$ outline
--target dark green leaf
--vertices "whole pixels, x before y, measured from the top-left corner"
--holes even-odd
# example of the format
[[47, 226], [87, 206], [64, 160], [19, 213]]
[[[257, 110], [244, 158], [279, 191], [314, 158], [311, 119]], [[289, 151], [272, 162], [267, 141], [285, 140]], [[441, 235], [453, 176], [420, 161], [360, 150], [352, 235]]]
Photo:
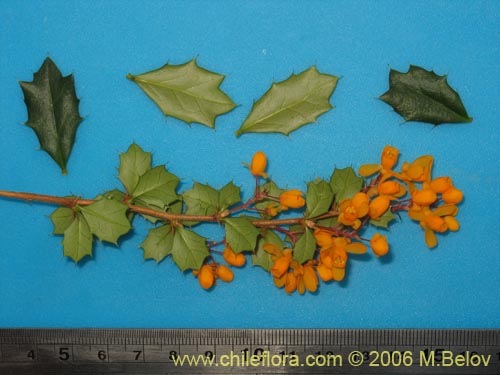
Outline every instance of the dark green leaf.
[[271, 87], [253, 106], [251, 112], [236, 133], [237, 136], [247, 132], [281, 133], [286, 135], [302, 126], [316, 121], [317, 117], [333, 108], [329, 101], [339, 79], [331, 75], [319, 73], [314, 66], [297, 75], [293, 74], [286, 80], [278, 83], [273, 83]]
[[253, 218], [247, 217], [239, 217], [235, 218], [230, 218], [224, 219], [224, 221], [226, 232], [226, 240], [236, 254], [244, 251], [253, 251], [256, 246], [257, 237], [260, 232], [252, 223]]
[[139, 178], [137, 185], [131, 195], [133, 203], [139, 203], [148, 206], [164, 207], [179, 199], [179, 197], [176, 192], [176, 189], [180, 179], [166, 170], [164, 166], [158, 166], [149, 170], [141, 176]]
[[302, 264], [309, 260], [313, 258], [316, 250], [316, 241], [312, 232], [310, 229], [306, 229], [305, 232], [299, 239], [296, 243], [293, 249], [293, 257], [298, 263]]
[[333, 199], [334, 195], [330, 186], [327, 182], [321, 179], [317, 179], [317, 180], [313, 182], [309, 182], [307, 186], [306, 201], [306, 205], [307, 209], [305, 214], [307, 218], [313, 218], [328, 212], [332, 204]]
[[87, 222], [89, 226], [91, 233], [97, 236], [99, 240], [117, 244], [119, 237], [127, 233], [131, 228], [131, 226], [127, 216], [128, 206], [125, 204], [112, 199], [103, 199], [87, 206], [77, 206], [80, 211]]
[[78, 214], [75, 219], [68, 228], [64, 231], [63, 250], [64, 255], [69, 257], [76, 263], [86, 256], [92, 256], [92, 246], [93, 238], [88, 224], [84, 217]]
[[150, 229], [148, 234], [146, 238], [140, 246], [144, 251], [144, 259], [154, 259], [157, 263], [161, 262], [164, 258], [170, 254], [173, 248], [174, 232], [170, 225], [168, 224], [166, 225]]
[[386, 228], [388, 228], [390, 222], [396, 218], [390, 209], [388, 209], [380, 218], [376, 220], [374, 219], [370, 219], [369, 223], [377, 227]]
[[119, 178], [129, 194], [133, 192], [141, 176], [151, 169], [151, 153], [143, 151], [140, 146], [133, 143], [125, 153], [121, 153], [120, 155]]
[[469, 117], [465, 108], [457, 92], [450, 87], [445, 76], [439, 76], [432, 71], [428, 71], [418, 66], [411, 65], [407, 73], [402, 73], [391, 69], [389, 77], [390, 89], [380, 97], [383, 101], [392, 106], [396, 112], [400, 114], [407, 121], [418, 121], [425, 122], [437, 125], [443, 123], [454, 123], [471, 122], [472, 118]]
[[60, 167], [63, 174], [67, 173], [67, 164], [74, 142], [78, 126], [82, 120], [78, 111], [79, 100], [76, 95], [73, 75], [64, 77], [51, 59], [47, 57], [38, 72], [34, 74], [33, 82], [19, 82], [23, 91], [28, 113], [28, 120], [26, 124], [34, 130], [40, 143], [41, 148], [49, 154]]
[[335, 201], [338, 203], [347, 198], [351, 198], [357, 193], [361, 191], [363, 184], [363, 178], [357, 176], [353, 169], [350, 167], [342, 169], [335, 169], [331, 177], [330, 181], [330, 185], [335, 196]]
[[270, 254], [266, 252], [263, 248], [264, 244], [271, 243], [277, 246], [281, 249], [285, 247], [284, 243], [280, 237], [272, 230], [267, 230], [263, 235], [259, 236], [258, 241], [258, 245], [255, 251], [252, 255], [252, 264], [255, 266], [259, 266], [268, 271], [272, 268], [273, 262]]
[[174, 261], [182, 271], [189, 269], [198, 270], [202, 265], [206, 257], [210, 255], [206, 243], [206, 239], [202, 237], [194, 232], [181, 227], [175, 229], [171, 253]]
[[63, 234], [66, 230], [73, 222], [75, 218], [72, 209], [65, 207], [59, 207], [50, 215], [50, 219], [51, 219], [54, 226], [53, 234], [59, 235]]
[[216, 116], [230, 111], [236, 106], [233, 102], [219, 87], [225, 76], [200, 68], [194, 59], [189, 62], [181, 65], [165, 65], [159, 69], [136, 76], [129, 74], [127, 77], [139, 85], [144, 92], [157, 104], [165, 115], [174, 117], [189, 123], [196, 122], [214, 128]]

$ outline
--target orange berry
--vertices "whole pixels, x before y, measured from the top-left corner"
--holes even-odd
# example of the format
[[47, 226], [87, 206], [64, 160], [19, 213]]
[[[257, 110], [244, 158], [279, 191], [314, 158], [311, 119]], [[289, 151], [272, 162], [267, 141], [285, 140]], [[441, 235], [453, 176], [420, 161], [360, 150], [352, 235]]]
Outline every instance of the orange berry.
[[237, 254], [233, 251], [229, 245], [227, 245], [224, 250], [223, 255], [224, 260], [230, 265], [238, 267], [245, 265], [246, 261], [246, 257], [241, 253]]
[[316, 274], [313, 268], [309, 265], [305, 265], [303, 268], [303, 281], [306, 289], [309, 291], [313, 293], [317, 290], [318, 284], [318, 279]]
[[378, 185], [378, 191], [380, 194], [387, 195], [392, 195], [399, 194], [402, 188], [403, 188], [401, 184], [396, 181], [384, 181]]
[[250, 171], [252, 175], [257, 176], [255, 177], [260, 176], [264, 178], [268, 177], [267, 173], [265, 173], [265, 170], [267, 166], [267, 159], [266, 155], [262, 152], [258, 150], [253, 156], [250, 167]]
[[377, 219], [385, 213], [389, 207], [390, 203], [390, 199], [388, 197], [384, 196], [378, 196], [370, 202], [369, 209], [369, 216], [373, 219]]
[[217, 277], [226, 282], [231, 282], [234, 278], [234, 273], [227, 267], [223, 265], [219, 265], [216, 270], [216, 273]]
[[375, 255], [379, 257], [387, 254], [389, 250], [389, 246], [385, 235], [380, 235], [379, 233], [375, 233], [370, 241], [370, 245]]
[[444, 219], [434, 214], [430, 213], [430, 214], [426, 215], [424, 220], [426, 225], [432, 230], [440, 233], [445, 232], [448, 228], [448, 226]]
[[436, 178], [430, 182], [430, 188], [437, 193], [443, 193], [453, 187], [451, 178], [447, 176], [443, 176], [445, 177], [440, 177]]
[[285, 207], [292, 208], [300, 208], [304, 206], [305, 204], [305, 200], [302, 196], [303, 194], [301, 191], [297, 190], [293, 189], [295, 190], [290, 190], [283, 192], [280, 196], [280, 204]]
[[429, 189], [424, 189], [420, 190], [415, 190], [412, 194], [412, 201], [417, 204], [421, 206], [428, 206], [435, 202], [437, 199], [437, 195], [433, 190]]
[[452, 187], [442, 194], [442, 199], [447, 203], [452, 204], [456, 204], [460, 203], [463, 199], [463, 194], [460, 190], [453, 187]]
[[215, 279], [212, 265], [206, 264], [207, 265], [203, 265], [199, 271], [198, 275], [197, 275], [199, 283], [204, 289], [209, 289], [214, 285], [215, 281]]

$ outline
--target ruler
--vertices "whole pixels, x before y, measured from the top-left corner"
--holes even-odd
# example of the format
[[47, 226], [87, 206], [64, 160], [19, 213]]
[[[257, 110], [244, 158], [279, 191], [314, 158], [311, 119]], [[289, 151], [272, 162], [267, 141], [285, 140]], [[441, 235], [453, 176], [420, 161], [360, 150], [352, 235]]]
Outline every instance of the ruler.
[[108, 374], [162, 375], [179, 374], [437, 374], [500, 374], [500, 330], [437, 329], [189, 329], [0, 329], [0, 375], [48, 374]]

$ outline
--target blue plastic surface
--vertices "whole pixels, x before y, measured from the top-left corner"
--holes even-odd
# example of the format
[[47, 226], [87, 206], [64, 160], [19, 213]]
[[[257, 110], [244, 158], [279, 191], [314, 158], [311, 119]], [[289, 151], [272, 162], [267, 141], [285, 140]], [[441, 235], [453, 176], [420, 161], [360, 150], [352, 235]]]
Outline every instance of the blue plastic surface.
[[[233, 284], [221, 284], [209, 292], [203, 291], [190, 273], [182, 274], [169, 258], [158, 265], [144, 259], [140, 245], [149, 225], [139, 218], [134, 219], [134, 233], [123, 240], [119, 249], [96, 242], [93, 258], [76, 266], [62, 256], [61, 237], [51, 235], [50, 205], [0, 199], [0, 327], [500, 327], [499, 129], [500, 125], [500, 1], [439, 1], [343, 1], [248, 1], [146, 1], [3, 1], [0, 10], [0, 189], [90, 197], [120, 185], [117, 175], [118, 155], [134, 141], [154, 154], [154, 163], [168, 163], [169, 170], [184, 178], [182, 190], [188, 188], [194, 180], [220, 187], [232, 179], [249, 196], [254, 181], [241, 162], [250, 160], [256, 150], [265, 150], [270, 160], [268, 172], [279, 184], [304, 190], [306, 181], [317, 176], [329, 179], [333, 168], [379, 161], [380, 150], [388, 143], [400, 149], [402, 160], [412, 160], [423, 153], [435, 156], [434, 176], [450, 175], [466, 197], [460, 208], [461, 231], [440, 237], [438, 248], [427, 250], [421, 229], [405, 215], [390, 228], [391, 255], [383, 261], [371, 255], [351, 260], [345, 282], [321, 285], [318, 295], [290, 296], [274, 287], [271, 276], [256, 266], [236, 270]], [[165, 117], [135, 84], [125, 79], [126, 73], [141, 73], [169, 63], [181, 64], [196, 56], [201, 67], [227, 75], [222, 87], [240, 106], [216, 120], [216, 131]], [[83, 121], [68, 166], [69, 174], [63, 178], [57, 165], [39, 147], [34, 132], [23, 124], [27, 114], [18, 80], [30, 81], [47, 55], [52, 58], [65, 75], [74, 73]], [[265, 92], [273, 80], [280, 81], [315, 64], [321, 72], [342, 76], [330, 102], [337, 108], [320, 117], [319, 121], [286, 136], [249, 134], [236, 139], [234, 134], [256, 100]], [[449, 82], [459, 93], [474, 122], [435, 127], [420, 123], [406, 123], [377, 97], [387, 90], [389, 68], [406, 71], [410, 63], [448, 75]], [[222, 233], [211, 225], [203, 232], [216, 239]]]

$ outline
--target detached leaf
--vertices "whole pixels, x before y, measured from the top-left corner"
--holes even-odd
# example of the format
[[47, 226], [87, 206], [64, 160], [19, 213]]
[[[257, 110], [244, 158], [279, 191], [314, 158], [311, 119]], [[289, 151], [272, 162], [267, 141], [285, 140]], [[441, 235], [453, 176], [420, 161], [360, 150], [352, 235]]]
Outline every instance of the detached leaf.
[[206, 243], [206, 239], [192, 231], [180, 227], [175, 229], [171, 253], [174, 261], [182, 271], [189, 269], [199, 270], [202, 265], [206, 257], [210, 255]]
[[84, 217], [80, 215], [76, 215], [76, 218], [64, 232], [63, 247], [63, 255], [69, 257], [76, 263], [86, 256], [92, 256], [92, 246], [93, 238], [88, 224]]
[[141, 176], [139, 178], [137, 185], [131, 194], [133, 203], [141, 203], [148, 206], [164, 207], [179, 199], [176, 189], [179, 182], [179, 178], [173, 174], [169, 173], [165, 168], [165, 166], [158, 166], [149, 170]]
[[157, 263], [161, 262], [164, 258], [170, 254], [173, 248], [174, 232], [170, 225], [168, 224], [166, 225], [150, 229], [148, 234], [146, 238], [140, 246], [144, 251], [144, 259], [154, 259]]
[[78, 109], [79, 101], [76, 94], [73, 75], [63, 77], [58, 68], [51, 59], [47, 57], [38, 72], [34, 74], [33, 82], [20, 82], [28, 112], [28, 120], [26, 124], [34, 130], [39, 140], [41, 148], [49, 154], [60, 167], [63, 174], [67, 173], [66, 167], [74, 142], [78, 126], [83, 119], [79, 114]]
[[357, 193], [361, 191], [363, 184], [363, 178], [357, 176], [352, 167], [348, 167], [343, 169], [335, 169], [332, 175], [330, 180], [330, 184], [332, 191], [335, 195], [335, 201], [338, 203], [347, 198], [351, 198]]
[[327, 182], [321, 179], [319, 179], [313, 182], [309, 182], [307, 186], [306, 201], [307, 208], [305, 214], [307, 218], [313, 218], [328, 212], [332, 204], [333, 199], [334, 195], [330, 186]]
[[271, 243], [277, 246], [281, 249], [285, 247], [285, 245], [281, 238], [272, 230], [267, 230], [264, 234], [259, 237], [258, 241], [258, 245], [255, 251], [252, 255], [252, 263], [254, 266], [258, 266], [268, 271], [272, 268], [273, 262], [270, 254], [265, 251], [263, 247], [265, 243]]
[[142, 151], [142, 148], [134, 143], [128, 149], [125, 153], [121, 153], [120, 155], [119, 178], [129, 194], [133, 192], [141, 176], [151, 169], [151, 153]]
[[236, 133], [236, 137], [248, 132], [281, 133], [286, 135], [302, 126], [316, 121], [317, 117], [333, 108], [329, 101], [339, 79], [331, 75], [319, 73], [314, 66], [297, 75], [293, 74], [286, 80], [278, 83], [273, 83], [270, 89], [254, 104], [250, 113]]
[[112, 199], [102, 199], [88, 206], [77, 206], [88, 223], [91, 232], [99, 238], [99, 240], [117, 244], [119, 237], [127, 233], [132, 228], [127, 217], [128, 206], [127, 205]]
[[196, 60], [194, 59], [189, 62], [181, 65], [164, 65], [162, 68], [135, 76], [130, 73], [126, 77], [138, 84], [141, 89], [157, 104], [165, 115], [174, 117], [188, 123], [199, 123], [214, 128], [216, 116], [230, 111], [235, 107], [234, 103], [219, 87], [223, 80], [224, 76], [204, 69], [198, 66]]
[[369, 223], [377, 227], [386, 228], [388, 228], [390, 222], [396, 218], [390, 209], [388, 209], [380, 218], [376, 220], [374, 219], [370, 219]]
[[239, 217], [235, 218], [230, 218], [224, 219], [224, 221], [226, 232], [226, 240], [236, 254], [244, 251], [252, 251], [256, 248], [257, 237], [260, 232], [252, 223], [252, 218], [248, 217]]
[[302, 264], [309, 260], [313, 258], [316, 250], [316, 241], [313, 234], [311, 230], [306, 228], [304, 233], [299, 239], [296, 243], [293, 249], [293, 257], [298, 263]]
[[437, 125], [444, 123], [454, 123], [471, 122], [472, 118], [469, 117], [465, 108], [457, 92], [450, 87], [445, 76], [439, 76], [432, 71], [428, 71], [418, 66], [410, 65], [408, 73], [402, 73], [391, 69], [389, 76], [390, 89], [380, 97], [383, 101], [392, 106], [397, 113], [404, 117], [405, 121], [418, 121], [425, 122]]
[[49, 216], [54, 226], [53, 234], [60, 235], [64, 233], [68, 227], [72, 224], [75, 219], [74, 213], [71, 208], [65, 207], [59, 207]]

